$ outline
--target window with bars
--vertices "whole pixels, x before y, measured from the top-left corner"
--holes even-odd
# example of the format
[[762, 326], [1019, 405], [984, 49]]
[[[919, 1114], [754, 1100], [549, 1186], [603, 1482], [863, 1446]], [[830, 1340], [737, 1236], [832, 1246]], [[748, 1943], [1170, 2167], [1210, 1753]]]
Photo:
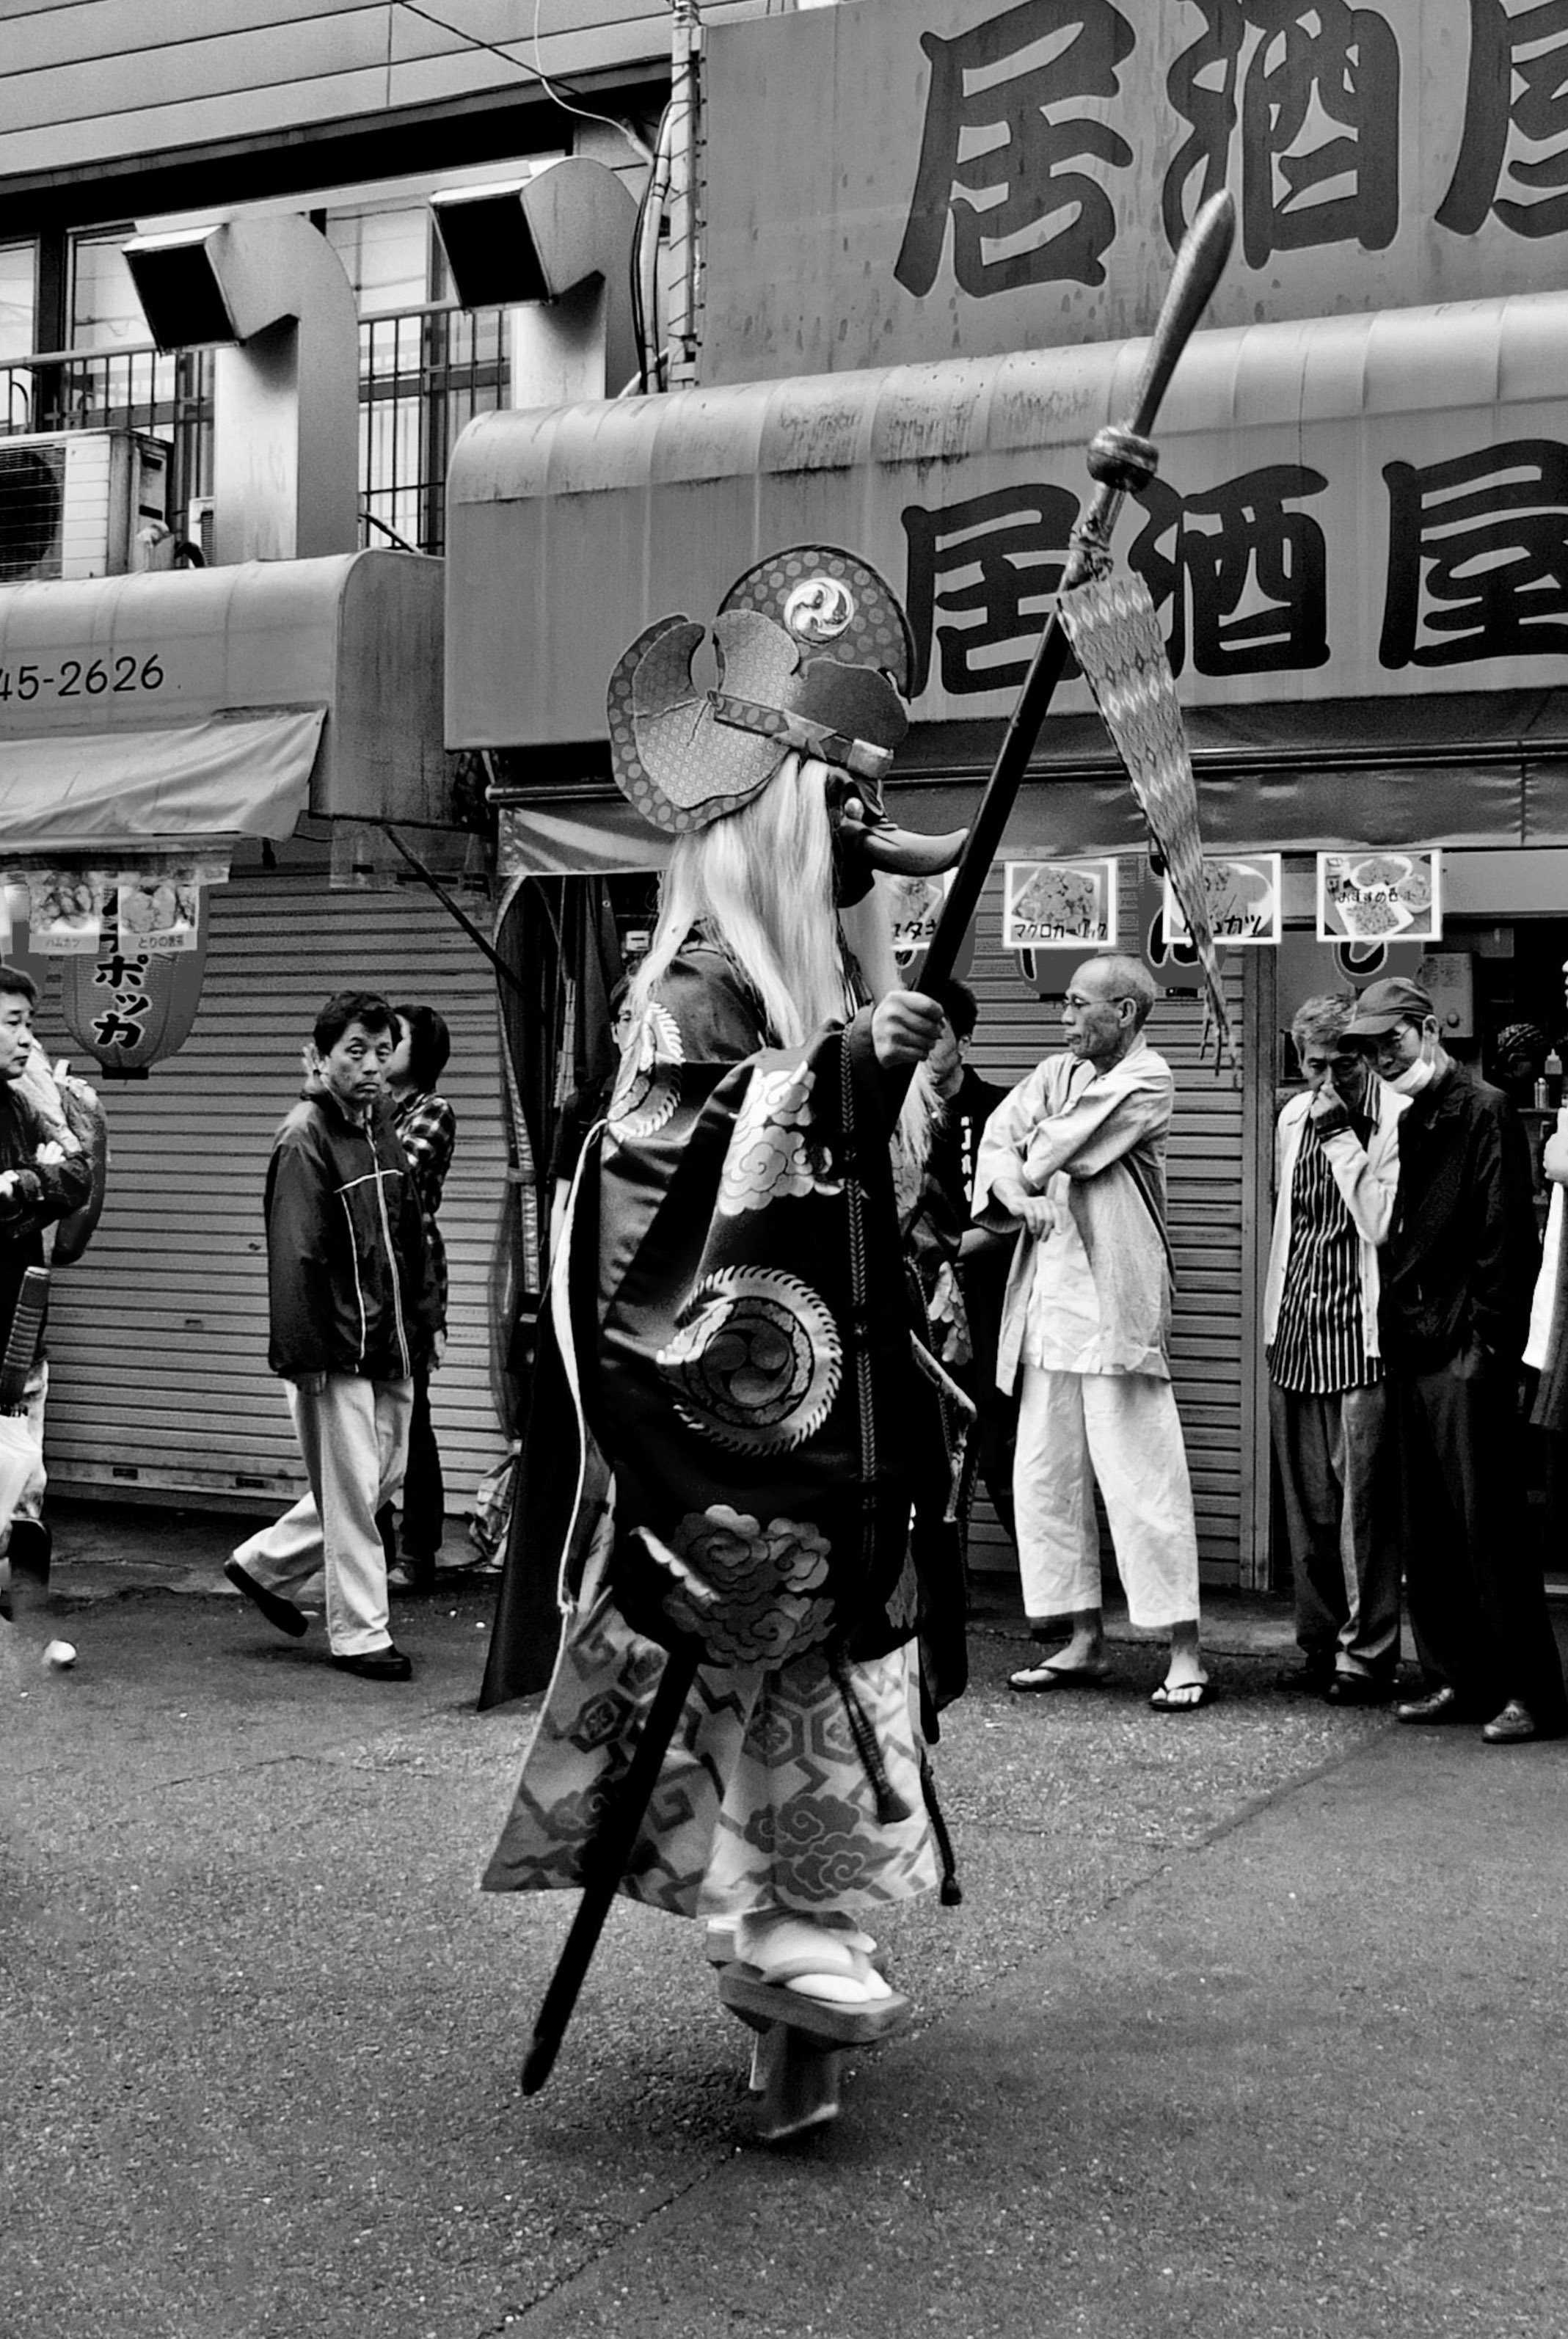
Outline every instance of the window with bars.
[[[445, 543], [445, 479], [451, 449], [468, 419], [510, 401], [510, 335], [505, 310], [463, 311], [454, 302], [421, 185], [403, 182], [392, 192], [352, 191], [354, 200], [325, 198], [310, 213], [337, 251], [353, 286], [360, 315], [360, 463], [361, 541], [439, 553]], [[163, 355], [152, 345], [121, 246], [133, 230], [129, 222], [73, 236], [68, 252], [68, 348], [41, 352], [29, 348], [36, 260], [32, 244], [0, 248], [0, 435], [115, 428], [152, 433], [172, 445], [171, 519], [187, 534], [192, 503], [212, 494], [212, 352], [205, 350]]]

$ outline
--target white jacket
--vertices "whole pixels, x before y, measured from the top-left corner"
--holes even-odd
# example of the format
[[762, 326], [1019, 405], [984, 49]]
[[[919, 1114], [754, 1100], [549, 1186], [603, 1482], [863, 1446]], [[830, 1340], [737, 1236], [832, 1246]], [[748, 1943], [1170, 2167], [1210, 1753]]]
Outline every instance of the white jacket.
[[[1368, 1358], [1380, 1355], [1377, 1328], [1379, 1286], [1377, 1250], [1391, 1225], [1398, 1176], [1397, 1126], [1409, 1102], [1375, 1074], [1369, 1075], [1369, 1102], [1374, 1126], [1365, 1150], [1353, 1130], [1342, 1129], [1323, 1140], [1325, 1154], [1359, 1237], [1359, 1261], [1365, 1348]], [[1276, 1207], [1264, 1300], [1264, 1334], [1266, 1347], [1275, 1339], [1291, 1246], [1293, 1179], [1312, 1096], [1304, 1092], [1287, 1100], [1277, 1122], [1275, 1151]]]
[[1165, 1150], [1175, 1093], [1168, 1063], [1140, 1038], [1109, 1072], [1064, 1052], [1050, 1056], [1014, 1088], [987, 1120], [978, 1151], [972, 1205], [975, 1220], [1001, 1232], [1020, 1225], [991, 1196], [996, 1178], [1011, 1172], [1031, 1194], [1051, 1194], [1067, 1220], [1063, 1239], [1038, 1240], [1020, 1228], [1003, 1304], [996, 1378], [1003, 1392], [1014, 1387], [1038, 1277], [1040, 1304], [1049, 1319], [1053, 1282], [1078, 1345], [1057, 1367], [1089, 1373], [1141, 1373], [1168, 1379], [1171, 1282], [1165, 1220]]

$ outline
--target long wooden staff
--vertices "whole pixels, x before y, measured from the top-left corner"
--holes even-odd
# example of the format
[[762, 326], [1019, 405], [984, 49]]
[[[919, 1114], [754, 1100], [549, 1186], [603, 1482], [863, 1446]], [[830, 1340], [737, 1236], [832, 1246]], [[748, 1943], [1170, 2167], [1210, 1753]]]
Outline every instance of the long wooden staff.
[[634, 1849], [639, 1828], [698, 1668], [698, 1655], [689, 1645], [670, 1652], [627, 1769], [621, 1779], [602, 1829], [584, 1856], [585, 1881], [581, 1898], [539, 2011], [521, 2073], [521, 2091], [529, 2097], [542, 2088], [549, 2076], [613, 1900]]
[[[599, 1835], [585, 1857], [585, 1888], [539, 2012], [522, 2070], [522, 2091], [532, 2096], [547, 2082], [695, 1673], [699, 1656], [685, 1646], [670, 1653], [657, 1690]], [[1089, 575], [1096, 548], [1108, 542], [1129, 476], [1125, 439], [1147, 437], [1178, 357], [1211, 294], [1233, 239], [1234, 206], [1228, 192], [1206, 202], [1182, 243], [1141, 377], [1131, 418], [1124, 431], [1100, 434], [1089, 459], [1101, 484], [1075, 535], [1061, 582], [1064, 589]], [[1067, 655], [1067, 638], [1053, 609], [1034, 655], [927, 953], [919, 984], [927, 992], [950, 976]]]
[[[1099, 483], [1089, 509], [1074, 532], [1061, 579], [1062, 592], [1083, 583], [1108, 546], [1127, 488], [1149, 474], [1149, 463], [1128, 460], [1127, 439], [1147, 439], [1175, 366], [1217, 284], [1234, 239], [1234, 202], [1228, 190], [1207, 200], [1183, 239], [1135, 396], [1132, 414], [1121, 429], [1098, 433], [1089, 450], [1089, 469]], [[1067, 636], [1054, 604], [1022, 686], [918, 977], [917, 988], [931, 994], [952, 975], [962, 942], [973, 917], [1037, 737], [1069, 655]]]

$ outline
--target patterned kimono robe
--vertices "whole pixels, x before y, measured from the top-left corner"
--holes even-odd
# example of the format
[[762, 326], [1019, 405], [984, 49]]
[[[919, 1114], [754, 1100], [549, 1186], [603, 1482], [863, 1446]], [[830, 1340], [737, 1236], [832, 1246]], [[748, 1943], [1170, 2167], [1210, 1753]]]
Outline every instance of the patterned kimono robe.
[[[858, 1911], [931, 1888], [938, 1871], [922, 1794], [911, 1646], [922, 1605], [909, 1536], [914, 1459], [939, 1432], [932, 1395], [913, 1366], [883, 1105], [866, 1013], [791, 1051], [771, 1046], [757, 1002], [724, 953], [696, 938], [670, 967], [626, 1052], [600, 1144], [586, 1150], [554, 1298], [562, 1366], [576, 1387], [584, 1434], [579, 1455], [555, 1456], [579, 1486], [563, 1564], [564, 1642], [513, 1807], [483, 1881], [497, 1891], [575, 1886], [673, 1644], [699, 1643], [704, 1658], [621, 1887], [628, 1894], [685, 1915], [734, 1915], [762, 1905]], [[869, 1732], [885, 1779], [881, 1805], [864, 1752]]]

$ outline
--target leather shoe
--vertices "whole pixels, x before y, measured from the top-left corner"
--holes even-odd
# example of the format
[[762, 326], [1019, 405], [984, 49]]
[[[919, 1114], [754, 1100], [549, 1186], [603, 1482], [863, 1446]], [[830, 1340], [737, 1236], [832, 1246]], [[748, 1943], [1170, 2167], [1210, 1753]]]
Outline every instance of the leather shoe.
[[1363, 1707], [1384, 1705], [1390, 1702], [1394, 1694], [1394, 1684], [1383, 1679], [1348, 1673], [1336, 1673], [1326, 1691], [1326, 1702], [1333, 1706]]
[[1481, 1737], [1488, 1744], [1514, 1744], [1530, 1742], [1543, 1734], [1530, 1709], [1520, 1700], [1510, 1700], [1500, 1712], [1484, 1725]]
[[409, 1657], [390, 1643], [386, 1648], [358, 1653], [331, 1655], [330, 1662], [334, 1667], [367, 1680], [387, 1682], [404, 1682], [411, 1679], [412, 1668]]
[[1327, 1693], [1335, 1677], [1332, 1657], [1326, 1661], [1308, 1658], [1297, 1664], [1281, 1668], [1275, 1676], [1275, 1686], [1281, 1691], [1314, 1696], [1322, 1696]]
[[1451, 1685], [1444, 1684], [1418, 1699], [1399, 1703], [1395, 1707], [1395, 1719], [1401, 1723], [1424, 1724], [1445, 1724], [1460, 1722], [1467, 1718], [1458, 1693]]
[[265, 1587], [251, 1575], [237, 1560], [232, 1559], [223, 1567], [225, 1576], [243, 1596], [252, 1603], [266, 1620], [277, 1629], [291, 1637], [301, 1637], [308, 1630], [309, 1619], [293, 1603]]

